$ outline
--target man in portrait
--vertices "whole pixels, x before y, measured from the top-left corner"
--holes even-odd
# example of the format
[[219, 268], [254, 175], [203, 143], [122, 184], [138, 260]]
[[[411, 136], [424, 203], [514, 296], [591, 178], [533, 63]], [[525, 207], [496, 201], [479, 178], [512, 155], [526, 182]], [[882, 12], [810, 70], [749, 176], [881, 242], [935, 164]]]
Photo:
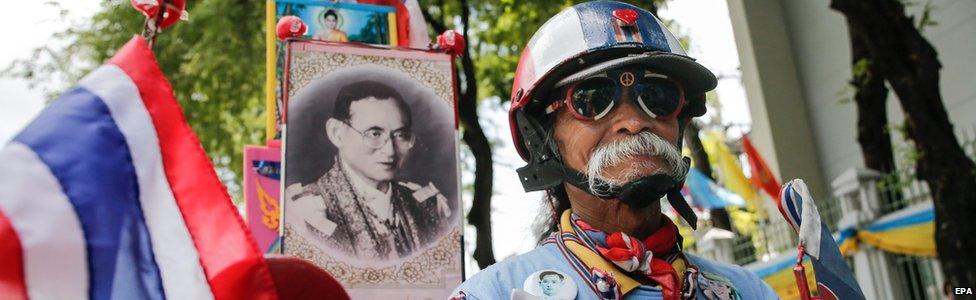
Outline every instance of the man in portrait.
[[415, 143], [410, 109], [399, 92], [384, 83], [373, 81], [356, 81], [339, 88], [334, 104], [333, 114], [323, 125], [324, 133], [338, 151], [330, 169], [315, 181], [307, 184], [293, 183], [285, 190], [291, 204], [288, 212], [301, 215], [308, 230], [324, 239], [329, 247], [363, 259], [384, 259], [404, 257], [435, 241], [442, 223], [450, 217], [451, 212], [446, 199], [431, 182], [426, 185], [397, 180], [396, 176]]

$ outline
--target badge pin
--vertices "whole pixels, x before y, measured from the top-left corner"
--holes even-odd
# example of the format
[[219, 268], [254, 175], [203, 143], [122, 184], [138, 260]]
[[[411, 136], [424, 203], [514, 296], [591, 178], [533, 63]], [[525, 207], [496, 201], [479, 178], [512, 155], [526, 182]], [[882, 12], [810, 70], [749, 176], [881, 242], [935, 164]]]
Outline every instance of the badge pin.
[[531, 274], [524, 282], [523, 287], [523, 291], [544, 300], [568, 300], [575, 299], [577, 294], [577, 288], [576, 284], [570, 276], [565, 273], [555, 270], [542, 270]]
[[636, 25], [636, 22], [638, 18], [638, 14], [635, 10], [631, 9], [617, 9], [612, 12], [613, 16], [627, 26], [632, 26]]
[[620, 76], [619, 81], [620, 79], [620, 82], [623, 86], [628, 87], [633, 85], [635, 81], [635, 75], [631, 72], [623, 72]]
[[616, 299], [617, 293], [617, 285], [616, 281], [613, 277], [613, 274], [598, 268], [592, 268], [590, 274], [591, 272], [591, 282], [593, 282], [596, 287], [601, 299]]

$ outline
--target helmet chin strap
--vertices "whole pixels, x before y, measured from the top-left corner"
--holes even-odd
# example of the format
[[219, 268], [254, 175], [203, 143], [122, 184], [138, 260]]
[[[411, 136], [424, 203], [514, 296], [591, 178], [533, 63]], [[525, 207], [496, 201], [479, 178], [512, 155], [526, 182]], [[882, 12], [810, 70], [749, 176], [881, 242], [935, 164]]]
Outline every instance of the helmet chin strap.
[[[594, 189], [590, 188], [588, 176], [565, 165], [558, 159], [558, 151], [551, 142], [548, 147], [544, 142], [545, 134], [538, 122], [526, 116], [523, 111], [518, 111], [516, 117], [520, 132], [530, 156], [529, 164], [516, 170], [526, 191], [537, 191], [557, 187], [563, 183], [568, 183], [594, 196], [604, 199], [617, 199], [634, 208], [643, 208], [666, 196], [670, 204], [677, 212], [693, 229], [697, 229], [697, 216], [680, 193], [682, 187], [684, 183], [684, 173], [679, 179], [663, 174], [657, 174], [641, 177], [619, 186], [597, 179], [598, 183]], [[679, 126], [679, 137], [677, 146], [680, 150], [684, 126]], [[690, 164], [690, 159], [684, 156], [683, 163]]]
[[[563, 175], [563, 182], [568, 183], [594, 196], [607, 200], [616, 199], [634, 208], [643, 208], [666, 196], [669, 203], [677, 212], [693, 229], [697, 229], [697, 216], [680, 193], [682, 187], [684, 183], [684, 178], [676, 178], [662, 174], [655, 174], [641, 177], [626, 183], [620, 187], [595, 178], [600, 183], [591, 188], [588, 181], [588, 177], [582, 173], [571, 169], [561, 163], [562, 172], [555, 172]], [[690, 159], [684, 156], [683, 163], [689, 164]]]

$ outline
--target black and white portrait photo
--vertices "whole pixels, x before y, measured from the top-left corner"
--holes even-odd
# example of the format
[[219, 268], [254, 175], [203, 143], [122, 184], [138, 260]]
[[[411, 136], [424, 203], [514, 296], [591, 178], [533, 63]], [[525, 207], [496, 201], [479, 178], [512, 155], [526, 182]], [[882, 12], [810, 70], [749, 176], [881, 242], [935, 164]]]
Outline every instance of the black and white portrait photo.
[[[458, 145], [449, 64], [445, 75], [429, 71], [436, 66], [427, 61], [407, 61], [365, 57], [347, 54], [309, 51], [306, 63], [318, 63], [320, 67], [307, 69], [307, 75], [296, 65], [291, 69], [286, 114], [284, 160], [284, 253], [308, 259], [328, 269], [343, 267], [354, 273], [361, 268], [389, 268], [393, 273], [410, 263], [443, 264], [442, 270], [454, 268], [455, 252], [445, 259], [440, 255], [459, 246], [460, 207], [457, 151]], [[361, 282], [361, 276], [349, 276], [350, 281], [363, 284], [396, 283], [411, 279], [393, 274], [388, 279], [379, 278], [372, 282]], [[343, 56], [341, 62], [348, 64], [350, 59], [364, 59], [359, 64], [323, 69], [320, 64], [336, 63], [336, 55]], [[437, 268], [429, 268], [435, 276]]]

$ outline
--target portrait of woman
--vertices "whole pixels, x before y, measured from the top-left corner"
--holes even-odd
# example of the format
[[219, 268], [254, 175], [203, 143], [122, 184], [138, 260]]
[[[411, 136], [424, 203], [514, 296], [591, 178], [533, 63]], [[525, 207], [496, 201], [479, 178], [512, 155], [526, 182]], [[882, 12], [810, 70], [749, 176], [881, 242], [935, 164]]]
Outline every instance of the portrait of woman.
[[333, 9], [323, 10], [318, 19], [319, 24], [321, 27], [315, 35], [316, 39], [335, 42], [348, 42], [349, 40], [347, 34], [340, 29], [340, 23], [341, 21], [338, 13]]

